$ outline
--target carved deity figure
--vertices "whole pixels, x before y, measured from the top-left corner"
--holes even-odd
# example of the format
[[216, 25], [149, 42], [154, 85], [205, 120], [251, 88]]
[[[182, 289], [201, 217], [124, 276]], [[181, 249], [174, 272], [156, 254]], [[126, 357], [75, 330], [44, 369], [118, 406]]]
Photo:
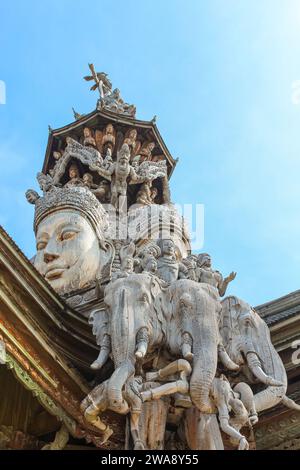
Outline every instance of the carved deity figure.
[[164, 239], [159, 241], [161, 252], [161, 256], [159, 257], [157, 262], [158, 266], [158, 271], [159, 277], [169, 284], [170, 284], [179, 279], [186, 278], [187, 274], [187, 268], [181, 262], [177, 261], [175, 253], [175, 245], [172, 239]]
[[142, 147], [140, 151], [140, 157], [139, 161], [141, 162], [146, 161], [150, 161], [152, 158], [152, 151], [153, 151], [155, 147], [155, 143], [153, 142], [146, 142]]
[[104, 153], [107, 153], [108, 149], [109, 149], [112, 154], [115, 144], [115, 133], [113, 125], [110, 122], [105, 128], [101, 143], [103, 150]]
[[218, 271], [212, 269], [211, 258], [207, 253], [203, 253], [198, 255], [196, 274], [198, 282], [210, 284], [218, 290], [220, 296], [224, 296], [226, 292], [228, 285], [231, 281], [235, 279], [237, 273], [231, 272], [224, 280], [222, 274]]
[[79, 170], [78, 166], [74, 163], [72, 163], [69, 168], [69, 179], [67, 183], [65, 185], [66, 188], [74, 186], [82, 186], [83, 184], [83, 182], [81, 178], [80, 177]]
[[83, 145], [89, 147], [96, 148], [96, 142], [92, 134], [91, 128], [85, 127], [83, 132], [84, 134], [84, 138]]
[[137, 142], [137, 133], [136, 129], [130, 129], [124, 141], [129, 147], [131, 151], [131, 158], [135, 155], [136, 155], [139, 150], [141, 146], [141, 144], [138, 140]]
[[127, 187], [128, 184], [135, 184], [144, 182], [146, 178], [142, 176], [137, 175], [134, 169], [130, 164], [130, 150], [128, 144], [123, 144], [121, 149], [117, 155], [117, 161], [112, 164], [110, 170], [102, 170], [102, 174], [111, 177], [111, 202], [114, 207], [120, 212], [124, 211], [126, 203]]

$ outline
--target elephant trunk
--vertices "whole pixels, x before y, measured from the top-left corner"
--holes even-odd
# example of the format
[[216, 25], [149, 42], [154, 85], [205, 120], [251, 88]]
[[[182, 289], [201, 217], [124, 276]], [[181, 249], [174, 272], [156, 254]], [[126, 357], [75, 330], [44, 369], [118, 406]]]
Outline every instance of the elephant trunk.
[[[266, 389], [254, 395], [254, 402], [257, 413], [277, 405], [282, 399], [285, 394], [286, 388], [286, 380], [285, 371], [283, 366], [278, 370], [273, 370], [275, 377], [272, 377], [264, 372], [261, 362], [253, 344], [250, 332], [250, 326], [247, 326], [245, 334], [245, 343], [243, 351], [247, 359], [247, 363], [250, 370], [254, 376], [256, 378], [262, 383], [269, 386]], [[267, 345], [268, 338], [266, 336], [265, 340]], [[279, 359], [274, 358], [276, 363]], [[262, 337], [260, 341], [264, 341]]]
[[285, 394], [286, 387], [283, 385], [279, 387], [273, 387], [271, 386], [264, 390], [254, 395], [254, 402], [257, 413], [275, 406], [282, 401]]
[[193, 366], [193, 371], [190, 382], [190, 393], [192, 401], [199, 411], [203, 413], [211, 413], [213, 408], [212, 403], [209, 397], [211, 386], [215, 375], [217, 359], [212, 358], [213, 362], [210, 367], [203, 367], [206, 361], [205, 360], [203, 365], [203, 360], [199, 358], [195, 360], [195, 356], [194, 355]]
[[249, 368], [255, 377], [261, 382], [267, 385], [276, 387], [282, 385], [282, 382], [279, 381], [267, 375], [263, 370], [259, 359], [256, 353], [254, 352], [248, 352], [246, 356], [247, 358], [247, 363], [249, 367]]
[[108, 389], [109, 407], [117, 412], [122, 414], [128, 412], [128, 403], [124, 400], [122, 390], [126, 382], [131, 375], [135, 372], [135, 368], [131, 361], [128, 360], [123, 362], [114, 372], [109, 380]]
[[264, 372], [262, 367], [261, 362], [255, 348], [254, 347], [251, 335], [251, 328], [250, 323], [247, 323], [245, 330], [244, 337], [244, 345], [242, 351], [246, 357], [248, 366], [253, 375], [261, 382], [269, 386], [282, 386], [283, 383], [268, 375]]
[[112, 312], [113, 314], [111, 331], [112, 349], [114, 352], [114, 358], [115, 370], [108, 382], [108, 397], [110, 405], [110, 408], [115, 410], [119, 413], [125, 413], [128, 406], [127, 402], [123, 399], [123, 387], [130, 376], [134, 374], [135, 370], [135, 357], [134, 353], [135, 349], [134, 316], [132, 305], [129, 305], [126, 288], [122, 288], [118, 307], [114, 308]]
[[94, 370], [98, 370], [102, 368], [103, 366], [107, 361], [109, 357], [110, 351], [111, 353], [111, 345], [110, 336], [106, 334], [100, 347], [101, 347], [98, 357], [91, 365], [90, 367]]

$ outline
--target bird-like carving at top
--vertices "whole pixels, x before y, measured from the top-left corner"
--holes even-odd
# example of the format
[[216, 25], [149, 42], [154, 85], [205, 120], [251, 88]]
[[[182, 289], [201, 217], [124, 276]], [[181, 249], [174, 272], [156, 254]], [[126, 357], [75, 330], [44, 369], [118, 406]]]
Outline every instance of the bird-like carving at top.
[[94, 81], [94, 83], [91, 87], [90, 90], [94, 91], [98, 89], [100, 97], [97, 104], [97, 109], [104, 109], [120, 114], [126, 115], [131, 117], [135, 117], [136, 112], [136, 108], [134, 105], [130, 105], [123, 100], [120, 94], [120, 90], [116, 88], [117, 89], [112, 90], [112, 84], [108, 77], [107, 73], [101, 72], [96, 72], [93, 64], [89, 64], [91, 75], [86, 76], [83, 78], [87, 81]]

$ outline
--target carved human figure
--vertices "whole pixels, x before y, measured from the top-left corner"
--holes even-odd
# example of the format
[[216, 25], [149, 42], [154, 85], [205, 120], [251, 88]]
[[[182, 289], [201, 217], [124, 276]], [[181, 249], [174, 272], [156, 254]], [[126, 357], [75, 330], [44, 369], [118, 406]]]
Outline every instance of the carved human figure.
[[125, 136], [124, 143], [125, 143], [129, 146], [131, 153], [131, 159], [137, 154], [141, 146], [141, 144], [137, 139], [137, 133], [136, 129], [130, 129], [127, 133], [126, 138]]
[[152, 160], [152, 152], [153, 151], [155, 147], [155, 143], [153, 142], [146, 142], [142, 147], [140, 151], [140, 162]]
[[157, 262], [156, 258], [152, 255], [148, 255], [143, 258], [142, 263], [143, 272], [148, 272], [152, 274], [156, 274], [157, 272]]
[[72, 163], [69, 168], [69, 179], [67, 183], [64, 186], [68, 188], [68, 187], [77, 186], [82, 186], [83, 184], [83, 182], [81, 178], [80, 177], [79, 169], [77, 165], [78, 164]]
[[111, 202], [114, 207], [120, 212], [124, 211], [126, 207], [126, 203], [127, 187], [128, 183], [131, 184], [135, 184], [144, 182], [146, 178], [138, 175], [130, 164], [130, 150], [128, 144], [123, 144], [121, 149], [117, 155], [117, 161], [113, 163], [109, 170], [102, 170], [102, 174], [107, 176], [111, 178]]
[[90, 189], [92, 193], [96, 196], [99, 201], [103, 203], [108, 203], [110, 200], [110, 187], [109, 182], [105, 181], [107, 180], [102, 180], [99, 185], [96, 185], [93, 180], [93, 176], [89, 173], [85, 173], [83, 176], [82, 181], [83, 181], [83, 185]]
[[84, 136], [83, 145], [89, 147], [96, 148], [96, 142], [93, 136], [91, 129], [87, 127], [85, 127], [83, 132]]
[[57, 151], [54, 151], [53, 154], [54, 159], [57, 161], [61, 158], [62, 155], [61, 152]]
[[152, 203], [151, 184], [149, 181], [145, 181], [142, 185], [137, 194], [136, 203], [138, 204], [145, 205], [149, 205]]
[[113, 125], [110, 122], [105, 128], [104, 133], [102, 138], [102, 142], [101, 142], [104, 153], [108, 154], [107, 153], [107, 152], [109, 149], [112, 154], [115, 144], [115, 133]]
[[181, 262], [177, 261], [175, 253], [175, 245], [172, 239], [164, 239], [158, 241], [161, 251], [161, 255], [158, 259], [157, 263], [158, 267], [157, 271], [161, 279], [170, 284], [178, 279], [186, 278], [187, 274], [187, 268]]
[[85, 186], [92, 190], [93, 189], [97, 188], [97, 184], [96, 186], [93, 181], [93, 177], [92, 174], [88, 173], [85, 173], [82, 178], [83, 184]]
[[202, 282], [207, 283], [215, 287], [219, 292], [219, 296], [224, 296], [226, 292], [228, 285], [231, 281], [235, 279], [237, 273], [231, 272], [224, 280], [222, 275], [219, 271], [212, 269], [211, 258], [207, 253], [203, 253], [198, 255], [197, 266], [197, 278], [198, 282]]

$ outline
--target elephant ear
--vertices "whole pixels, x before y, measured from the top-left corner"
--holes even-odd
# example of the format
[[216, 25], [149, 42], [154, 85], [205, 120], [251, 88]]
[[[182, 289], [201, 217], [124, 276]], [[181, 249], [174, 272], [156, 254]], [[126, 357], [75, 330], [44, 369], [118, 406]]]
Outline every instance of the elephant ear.
[[104, 309], [96, 309], [91, 312], [89, 317], [88, 322], [92, 327], [92, 330], [93, 334], [96, 338], [97, 345], [101, 345], [101, 340], [107, 332], [108, 330], [108, 315], [106, 310]]
[[106, 241], [102, 241], [102, 245], [100, 247], [100, 265], [97, 277], [97, 281], [100, 285], [105, 283], [106, 282], [111, 280], [112, 265], [115, 254], [115, 248], [113, 244], [109, 241], [105, 240]]

